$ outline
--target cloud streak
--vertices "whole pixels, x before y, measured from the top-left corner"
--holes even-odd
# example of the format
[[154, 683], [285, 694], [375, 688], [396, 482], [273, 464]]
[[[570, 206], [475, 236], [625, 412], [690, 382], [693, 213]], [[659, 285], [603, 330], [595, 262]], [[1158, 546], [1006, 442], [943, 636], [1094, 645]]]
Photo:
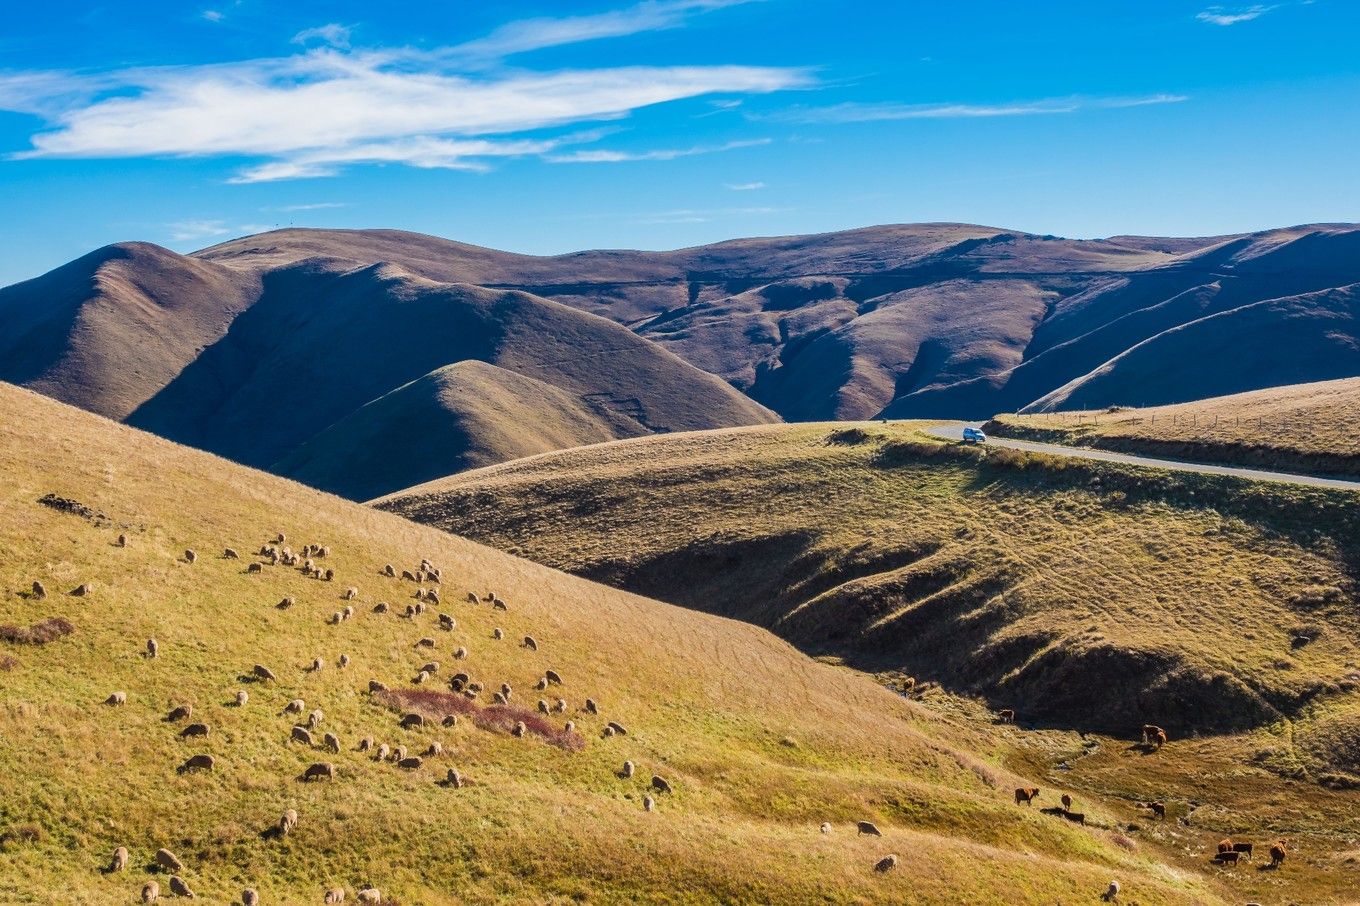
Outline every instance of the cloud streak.
[[1095, 98], [1085, 97], [1052, 98], [1033, 101], [990, 104], [945, 103], [941, 104], [858, 103], [852, 102], [821, 107], [799, 107], [761, 117], [773, 121], [808, 124], [841, 124], [924, 119], [975, 119], [1070, 114], [1092, 109], [1115, 109], [1184, 102], [1188, 96], [1172, 94], [1157, 94], [1144, 96]]
[[553, 163], [606, 163], [644, 161], [667, 161], [679, 158], [727, 151], [765, 145], [772, 141], [768, 138], [735, 141], [715, 146], [698, 146], [680, 149], [660, 149], [637, 152], [632, 152], [603, 149], [589, 149], [560, 154], [547, 154], [545, 159]]
[[1197, 14], [1196, 19], [1202, 22], [1218, 26], [1229, 26], [1254, 20], [1278, 8], [1278, 4], [1273, 5], [1257, 4], [1252, 6], [1237, 8], [1231, 8], [1220, 6], [1212, 6]]

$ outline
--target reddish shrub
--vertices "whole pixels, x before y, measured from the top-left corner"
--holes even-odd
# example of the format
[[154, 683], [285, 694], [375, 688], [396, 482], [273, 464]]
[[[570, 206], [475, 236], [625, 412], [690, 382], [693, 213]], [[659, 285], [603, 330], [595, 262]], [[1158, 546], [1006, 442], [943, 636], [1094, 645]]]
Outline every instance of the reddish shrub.
[[8, 671], [18, 666], [19, 661], [11, 655], [5, 654], [0, 655], [0, 671]]
[[462, 694], [436, 690], [420, 689], [399, 689], [378, 693], [375, 698], [394, 711], [413, 711], [435, 720], [449, 714], [467, 715], [477, 727], [487, 730], [510, 733], [518, 722], [523, 722], [527, 731], [554, 745], [569, 751], [575, 751], [584, 747], [584, 738], [579, 734], [558, 728], [536, 712], [508, 705], [495, 705], [483, 708]]
[[16, 643], [40, 645], [48, 643], [73, 632], [74, 628], [70, 622], [60, 617], [52, 617], [22, 628], [11, 624], [0, 625], [0, 639]]

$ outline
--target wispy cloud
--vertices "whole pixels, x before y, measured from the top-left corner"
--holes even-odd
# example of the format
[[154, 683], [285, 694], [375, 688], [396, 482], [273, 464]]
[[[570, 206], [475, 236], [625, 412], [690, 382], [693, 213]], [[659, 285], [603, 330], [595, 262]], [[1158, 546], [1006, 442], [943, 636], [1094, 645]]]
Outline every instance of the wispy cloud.
[[759, 181], [742, 183], [728, 183], [724, 184], [727, 189], [734, 191], [750, 191], [762, 189], [766, 187], [766, 183]]
[[220, 11], [211, 9], [205, 9], [200, 14], [204, 20], [215, 23], [221, 22], [224, 18], [224, 14]]
[[788, 212], [791, 208], [769, 207], [730, 207], [711, 209], [680, 209], [640, 215], [634, 218], [633, 223], [652, 225], [702, 223], [733, 217], [762, 216]]
[[1278, 4], [1268, 5], [1260, 4], [1234, 8], [1221, 6], [1212, 6], [1197, 14], [1196, 18], [1200, 21], [1219, 26], [1229, 26], [1256, 19], [1278, 8]]
[[193, 241], [225, 235], [231, 232], [224, 220], [186, 220], [171, 223], [167, 225], [170, 231], [171, 240], [179, 242]]
[[946, 103], [942, 104], [848, 103], [819, 107], [796, 107], [785, 111], [764, 115], [757, 118], [786, 122], [816, 124], [836, 124], [917, 119], [960, 119], [1069, 114], [1089, 109], [1113, 109], [1182, 102], [1189, 98], [1185, 95], [1157, 94], [1144, 96], [1095, 98], [1089, 97], [1050, 98], [1033, 101], [989, 104]]
[[[349, 164], [398, 163], [418, 167], [484, 169], [491, 158], [547, 152], [587, 137], [527, 138], [523, 133], [570, 125], [619, 119], [640, 108], [717, 93], [765, 93], [810, 84], [810, 76], [797, 69], [734, 65], [694, 66], [648, 66], [536, 72], [467, 73], [452, 68], [444, 55], [403, 51], [342, 50], [323, 46], [290, 57], [214, 65], [125, 70], [88, 78], [62, 73], [22, 73], [0, 77], [0, 108], [41, 113], [52, 127], [32, 137], [32, 149], [13, 156], [87, 158], [240, 156], [259, 159], [241, 170], [233, 180], [240, 183], [333, 175]], [[629, 160], [631, 156], [604, 152], [597, 160]], [[660, 153], [643, 159], [669, 159]]]
[[486, 36], [451, 48], [452, 52], [471, 57], [497, 58], [525, 52], [604, 38], [622, 37], [645, 32], [681, 27], [693, 15], [745, 3], [753, 0], [646, 0], [629, 8], [582, 16], [536, 18], [512, 22], [498, 28]]
[[545, 159], [554, 163], [607, 163], [637, 161], [666, 161], [684, 157], [721, 152], [769, 144], [771, 140], [766, 138], [734, 141], [714, 146], [697, 146], [680, 149], [660, 149], [637, 152], [631, 152], [603, 149], [590, 149], [573, 151], [568, 153], [546, 155]]
[[301, 212], [319, 210], [340, 208], [347, 207], [349, 203], [335, 202], [295, 204], [276, 207], [262, 208], [261, 211], [294, 212]]
[[303, 30], [293, 37], [292, 43], [303, 45], [319, 43], [328, 46], [347, 50], [350, 46], [351, 34], [351, 28], [337, 23], [330, 23], [324, 25]]

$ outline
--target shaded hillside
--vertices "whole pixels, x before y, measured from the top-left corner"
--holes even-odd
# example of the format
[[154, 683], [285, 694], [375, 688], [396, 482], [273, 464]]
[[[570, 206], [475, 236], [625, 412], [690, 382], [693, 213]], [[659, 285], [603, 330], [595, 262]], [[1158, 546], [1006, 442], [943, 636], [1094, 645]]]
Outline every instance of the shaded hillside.
[[377, 505], [571, 571], [680, 604], [765, 625], [811, 653], [841, 656], [862, 669], [901, 670], [1062, 725], [1126, 733], [1149, 721], [1184, 732], [1224, 731], [1268, 724], [1334, 697], [1360, 707], [1360, 693], [1338, 687], [1352, 670], [1360, 635], [1354, 604], [1360, 567], [1351, 539], [1360, 531], [1360, 502], [1352, 495], [1070, 461], [1048, 464], [1008, 451], [981, 452], [930, 443], [907, 427], [810, 425], [757, 428], [607, 444], [466, 473], [380, 500]]
[[1209, 462], [1225, 462], [1290, 471], [1360, 476], [1360, 434], [1355, 429], [1360, 420], [1360, 377], [1330, 381], [1291, 385], [1207, 399], [1191, 403], [1140, 409], [1036, 415], [1003, 415], [990, 422], [987, 429], [1001, 435]]
[[[850, 672], [815, 663], [764, 631], [609, 589], [181, 447], [9, 386], [0, 388], [0, 668], [0, 772], [7, 785], [0, 821], [0, 885], [8, 902], [131, 903], [147, 880], [170, 884], [151, 859], [164, 846], [184, 865], [175, 871], [206, 903], [236, 902], [243, 887], [258, 888], [263, 903], [319, 903], [326, 888], [375, 886], [392, 902], [430, 904], [524, 902], [669, 903], [1047, 903], [1091, 898], [1114, 876], [1128, 879], [1143, 903], [1226, 902], [1202, 875], [1160, 864], [1152, 846], [1130, 853], [1097, 827], [1084, 828], [1013, 805], [1010, 787], [1026, 781], [992, 762], [993, 727], [939, 716]], [[332, 583], [279, 564], [248, 570], [254, 551], [281, 531], [286, 545], [325, 544]], [[414, 571], [424, 556], [441, 569], [441, 603], [405, 619], [415, 583], [381, 575], [386, 562]], [[424, 758], [403, 768], [360, 748], [364, 736]], [[456, 671], [485, 687], [476, 699], [448, 691]], [[290, 739], [292, 727], [318, 708], [313, 742]], [[465, 601], [467, 589], [494, 593], [509, 609]], [[877, 874], [873, 865], [890, 851], [904, 855], [895, 871]], [[305, 783], [304, 770], [325, 761], [334, 777]], [[54, 619], [66, 621], [67, 633], [19, 631]], [[211, 770], [176, 770], [197, 754], [213, 757]], [[130, 852], [125, 870], [103, 871], [120, 845]], [[540, 696], [567, 708], [542, 717], [533, 704]], [[856, 835], [857, 820], [874, 820], [883, 836]], [[514, 689], [508, 706], [490, 700], [503, 681]], [[288, 808], [298, 819], [286, 836], [274, 830]], [[427, 683], [412, 681], [427, 660], [439, 663]], [[550, 671], [562, 681], [540, 693], [533, 686]], [[403, 712], [424, 715], [421, 726], [399, 726]], [[648, 791], [653, 774], [666, 779], [671, 792]], [[638, 765], [635, 777], [618, 775], [625, 759]], [[348, 602], [354, 616], [328, 622]], [[628, 732], [604, 736], [609, 720]]]

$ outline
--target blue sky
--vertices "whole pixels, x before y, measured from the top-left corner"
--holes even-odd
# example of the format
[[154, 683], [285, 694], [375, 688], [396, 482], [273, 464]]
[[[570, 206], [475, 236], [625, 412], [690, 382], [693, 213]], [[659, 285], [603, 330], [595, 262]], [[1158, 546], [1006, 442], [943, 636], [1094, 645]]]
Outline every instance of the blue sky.
[[644, 0], [640, 2], [334, 2], [234, 0], [143, 3], [27, 3], [0, 34], [0, 284], [26, 279], [107, 242], [138, 238], [186, 251], [275, 226], [395, 227], [536, 254], [600, 247], [670, 248], [739, 236], [822, 231], [887, 222], [953, 220], [1080, 237], [1133, 233], [1207, 235], [1307, 222], [1360, 219], [1360, 3], [1332, 0], [1220, 5], [1198, 2], [831, 2], [827, 0]]

